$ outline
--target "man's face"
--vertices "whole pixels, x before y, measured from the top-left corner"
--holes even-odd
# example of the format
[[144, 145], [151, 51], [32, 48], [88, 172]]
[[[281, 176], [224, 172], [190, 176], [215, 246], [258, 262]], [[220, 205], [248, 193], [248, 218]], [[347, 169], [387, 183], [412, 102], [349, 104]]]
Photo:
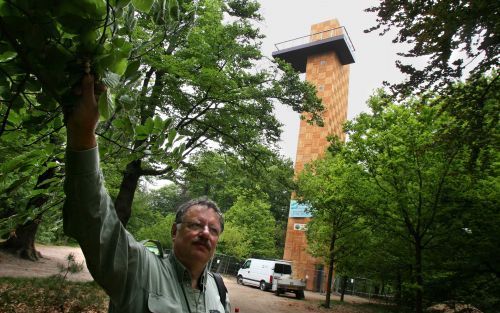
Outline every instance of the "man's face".
[[172, 228], [173, 246], [175, 255], [180, 262], [190, 270], [202, 267], [204, 267], [213, 255], [215, 251], [221, 228], [218, 214], [213, 209], [198, 205], [189, 208], [183, 218], [179, 228], [174, 224]]

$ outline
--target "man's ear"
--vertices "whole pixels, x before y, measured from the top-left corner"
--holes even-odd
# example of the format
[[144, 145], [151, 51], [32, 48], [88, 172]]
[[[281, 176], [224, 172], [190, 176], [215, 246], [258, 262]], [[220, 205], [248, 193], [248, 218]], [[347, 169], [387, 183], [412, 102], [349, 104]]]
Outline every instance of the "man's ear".
[[175, 237], [177, 233], [177, 224], [175, 223], [173, 223], [171, 229], [171, 235], [172, 239], [175, 239]]

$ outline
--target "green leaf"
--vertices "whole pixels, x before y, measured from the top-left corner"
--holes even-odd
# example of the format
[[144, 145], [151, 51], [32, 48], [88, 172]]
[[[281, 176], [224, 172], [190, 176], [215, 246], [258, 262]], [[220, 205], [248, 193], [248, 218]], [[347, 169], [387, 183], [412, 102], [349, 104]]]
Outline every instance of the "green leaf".
[[151, 14], [153, 17], [154, 23], [158, 25], [163, 25], [168, 19], [168, 13], [166, 9], [166, 0], [157, 0], [154, 4], [151, 10]]
[[160, 118], [162, 117], [156, 116], [154, 118], [154, 126], [155, 130], [160, 131], [162, 130], [164, 124], [162, 119]]
[[177, 0], [168, 0], [168, 9], [170, 17], [174, 20], [179, 20], [179, 5]]
[[154, 123], [151, 117], [148, 117], [145, 123], [145, 126], [149, 135], [150, 134], [153, 132], [154, 127]]
[[56, 145], [49, 143], [45, 145], [44, 149], [46, 154], [49, 155], [53, 154], [56, 147]]
[[17, 53], [14, 51], [7, 51], [5, 52], [0, 54], [0, 62], [5, 62], [9, 61], [13, 59], [17, 56]]
[[19, 124], [20, 123], [22, 119], [21, 116], [14, 111], [13, 110], [9, 112], [8, 118], [7, 120], [11, 123], [15, 125]]
[[148, 14], [154, 2], [154, 0], [132, 0], [132, 3], [136, 9], [140, 11]]
[[59, 116], [55, 118], [52, 124], [54, 128], [54, 129], [58, 129], [62, 127], [63, 127], [63, 123], [62, 116]]
[[30, 162], [31, 159], [35, 158], [40, 155], [40, 151], [32, 151], [25, 154], [22, 154], [15, 157], [9, 160], [0, 166], [1, 172], [6, 173], [12, 172], [13, 171], [17, 168], [26, 163]]
[[137, 140], [143, 140], [147, 138], [148, 138], [148, 133], [147, 135], [146, 127], [143, 126], [145, 125], [138, 125], [135, 129], [135, 134], [134, 138]]
[[157, 152], [160, 149], [164, 150], [162, 148], [165, 141], [166, 137], [164, 132], [160, 132], [155, 141], [154, 143], [153, 141], [153, 150], [154, 148]]
[[112, 110], [113, 112], [114, 102], [114, 96], [111, 92], [110, 89], [107, 89], [105, 94], [101, 95], [99, 99], [98, 105], [99, 109], [100, 117], [101, 120], [108, 120], [111, 115]]
[[143, 139], [147, 138], [148, 137], [150, 133], [145, 125], [137, 125], [135, 128], [135, 132], [137, 136], [139, 136]]
[[118, 99], [119, 103], [123, 105], [123, 107], [127, 110], [133, 109], [135, 107], [136, 103], [136, 99], [126, 94], [122, 94]]
[[177, 133], [175, 129], [170, 129], [168, 136], [168, 145], [171, 146], [174, 140]]
[[119, 85], [120, 79], [120, 75], [116, 73], [108, 71], [107, 71], [102, 79], [103, 84], [107, 87], [110, 88], [114, 88]]
[[53, 182], [60, 182], [61, 180], [62, 179], [58, 177], [54, 177], [54, 178], [47, 179], [43, 181], [43, 182], [38, 185], [39, 187], [45, 185], [49, 184]]
[[53, 168], [59, 166], [59, 163], [55, 162], [48, 162], [46, 166], [48, 168]]
[[112, 40], [112, 44], [114, 48], [120, 48], [124, 45], [126, 41], [124, 37], [120, 36], [115, 36]]
[[116, 61], [116, 55], [113, 53], [109, 53], [106, 51], [107, 52], [100, 55], [95, 59], [97, 67], [102, 69], [102, 75], [113, 66]]
[[18, 179], [12, 183], [6, 188], [4, 192], [8, 194], [13, 192], [23, 185], [24, 184], [29, 181], [30, 177], [31, 176], [26, 176]]
[[47, 192], [45, 189], [35, 189], [30, 191], [28, 197], [30, 197], [31, 198], [41, 194], [43, 194]]
[[173, 122], [173, 118], [167, 118], [165, 121], [164, 129], [168, 129], [172, 123]]
[[113, 120], [112, 124], [116, 129], [120, 129], [124, 127], [125, 127], [125, 123], [123, 119], [116, 119], [114, 120]]
[[119, 32], [123, 32], [122, 31], [126, 34], [130, 35], [133, 31], [137, 23], [137, 20], [134, 15], [135, 13], [134, 6], [130, 5], [125, 13], [124, 22], [124, 27], [119, 30]]
[[127, 68], [128, 62], [127, 58], [122, 58], [115, 62], [114, 64], [110, 69], [114, 72], [120, 76], [121, 76], [125, 73]]
[[132, 0], [116, 0], [112, 1], [113, 5], [116, 9], [121, 9], [126, 7], [131, 1]]
[[99, 37], [98, 35], [99, 35], [97, 31], [93, 29], [92, 29], [80, 35], [80, 41], [87, 51], [91, 51], [95, 46]]
[[4, 0], [0, 0], [0, 13], [4, 13], [2, 11], [4, 8], [5, 1]]
[[139, 61], [132, 61], [134, 62], [130, 62], [127, 64], [127, 68], [124, 74], [123, 75], [125, 79], [129, 79], [131, 80], [136, 77], [138, 77], [139, 72], [139, 68], [141, 64], [141, 62]]

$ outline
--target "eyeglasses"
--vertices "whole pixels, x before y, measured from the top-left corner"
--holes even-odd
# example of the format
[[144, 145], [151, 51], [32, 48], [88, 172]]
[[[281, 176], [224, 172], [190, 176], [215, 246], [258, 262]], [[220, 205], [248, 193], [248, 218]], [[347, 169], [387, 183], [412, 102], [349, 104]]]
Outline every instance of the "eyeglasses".
[[185, 224], [188, 229], [192, 231], [201, 232], [205, 230], [205, 227], [208, 227], [209, 232], [211, 236], [216, 237], [220, 236], [220, 230], [214, 226], [212, 225], [202, 224], [198, 222], [181, 222], [178, 224]]

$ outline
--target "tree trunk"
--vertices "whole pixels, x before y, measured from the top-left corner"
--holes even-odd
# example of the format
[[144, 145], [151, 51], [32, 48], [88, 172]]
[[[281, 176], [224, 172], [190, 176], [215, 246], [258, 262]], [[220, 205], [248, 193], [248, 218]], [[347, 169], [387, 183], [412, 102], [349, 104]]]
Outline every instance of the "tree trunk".
[[423, 289], [422, 258], [422, 254], [421, 243], [420, 238], [416, 238], [415, 243], [415, 251], [416, 255], [415, 256], [415, 272], [417, 288], [415, 296], [415, 313], [422, 313], [423, 311], [422, 305], [423, 299]]
[[341, 281], [342, 283], [341, 288], [341, 292], [340, 301], [343, 302], [348, 280], [348, 278], [347, 276], [343, 276]]
[[396, 286], [395, 290], [396, 290], [394, 297], [394, 300], [397, 305], [400, 306], [402, 305], [402, 282], [401, 271], [399, 270], [397, 271], [396, 282]]
[[[16, 226], [16, 229], [10, 232], [6, 241], [1, 244], [0, 248], [4, 250], [12, 253], [22, 258], [34, 261], [36, 261], [42, 256], [35, 248], [35, 240], [38, 227], [42, 219], [43, 211], [42, 211], [32, 220], [27, 220], [24, 224]], [[50, 198], [45, 194], [39, 194], [29, 199], [25, 209], [28, 211], [42, 207]], [[37, 182], [34, 189], [36, 190], [41, 189], [47, 189], [51, 184], [41, 185], [43, 182], [54, 177], [55, 175], [55, 168], [52, 167], [48, 169], [37, 178]], [[52, 160], [47, 160], [48, 162]]]
[[115, 209], [117, 213], [119, 219], [124, 226], [126, 226], [130, 218], [131, 214], [131, 210], [134, 197], [138, 184], [141, 173], [141, 160], [134, 160], [127, 165], [120, 187], [118, 195], [115, 201]]
[[330, 258], [328, 270], [327, 288], [326, 293], [325, 308], [330, 308], [331, 288], [332, 280], [333, 276], [334, 260], [334, 249], [335, 245], [336, 237], [337, 236], [333, 235], [331, 240], [330, 247]]
[[[137, 159], [127, 164], [120, 186], [119, 192], [114, 202], [116, 211], [119, 219], [124, 227], [127, 225], [131, 215], [133, 201], [140, 177], [142, 176], [141, 159]], [[144, 98], [140, 113], [141, 119], [141, 124], [144, 124], [148, 118], [154, 116], [159, 96], [163, 82], [162, 78], [165, 74], [165, 71], [152, 68], [148, 72], [147, 77], [142, 88], [141, 97]], [[153, 73], [155, 74], [155, 81], [151, 96], [147, 99], [145, 98], [148, 90], [148, 83]], [[134, 148], [139, 147], [145, 140], [139, 140], [134, 143]]]
[[36, 261], [42, 256], [35, 248], [35, 238], [38, 227], [41, 221], [41, 213], [34, 220], [30, 220], [23, 224], [18, 226], [15, 231], [11, 232], [8, 239], [1, 244], [1, 248], [22, 258], [34, 261]]

